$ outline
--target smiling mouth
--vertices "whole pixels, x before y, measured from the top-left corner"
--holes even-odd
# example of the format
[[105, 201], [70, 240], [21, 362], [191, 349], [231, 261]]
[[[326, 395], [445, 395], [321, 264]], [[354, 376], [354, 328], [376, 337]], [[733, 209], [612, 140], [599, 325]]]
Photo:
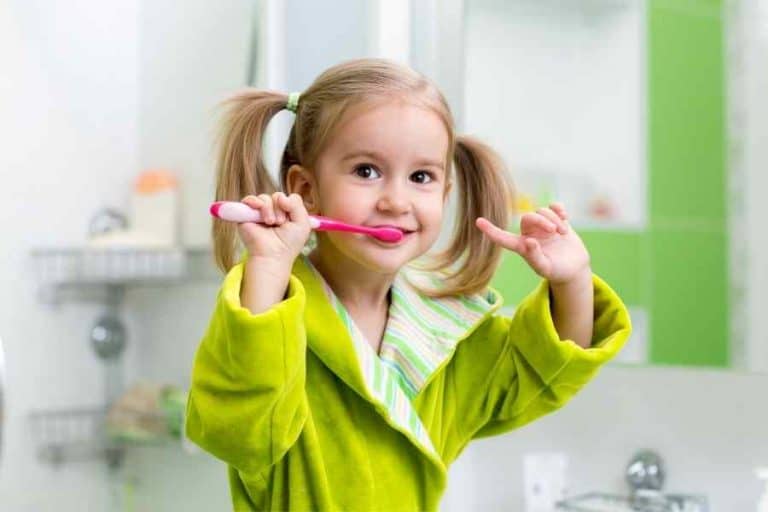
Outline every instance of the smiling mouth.
[[380, 239], [375, 237], [370, 237], [374, 242], [385, 245], [398, 245], [402, 243], [409, 238], [410, 235], [414, 233], [414, 231], [407, 231], [391, 226], [386, 226], [390, 228], [396, 229], [402, 233], [402, 237], [397, 241]]
[[371, 227], [380, 228], [386, 228], [395, 229], [402, 232], [405, 235], [413, 233], [416, 230], [409, 230], [398, 226], [388, 225], [376, 225], [378, 226], [373, 226]]

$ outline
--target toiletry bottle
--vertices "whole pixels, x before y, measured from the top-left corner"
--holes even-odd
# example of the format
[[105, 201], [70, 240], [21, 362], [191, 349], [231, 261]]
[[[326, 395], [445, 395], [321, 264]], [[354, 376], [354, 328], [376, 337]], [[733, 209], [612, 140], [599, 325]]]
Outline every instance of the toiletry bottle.
[[177, 244], [178, 198], [178, 184], [174, 174], [164, 170], [148, 170], [141, 173], [136, 179], [131, 204], [131, 229], [152, 245], [173, 246]]
[[151, 248], [170, 248], [178, 246], [179, 241], [178, 230], [178, 183], [174, 173], [162, 170], [148, 170], [139, 174], [135, 181], [131, 197], [127, 228], [91, 233], [88, 242], [89, 247], [104, 248], [128, 248], [132, 249]]

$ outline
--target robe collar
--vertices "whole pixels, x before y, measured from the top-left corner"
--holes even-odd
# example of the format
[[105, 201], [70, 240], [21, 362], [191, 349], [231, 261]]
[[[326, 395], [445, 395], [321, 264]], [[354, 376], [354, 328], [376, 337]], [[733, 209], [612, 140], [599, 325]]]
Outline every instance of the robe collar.
[[367, 401], [371, 403], [390, 425], [399, 431], [433, 460], [442, 465], [427, 431], [412, 404], [413, 399], [451, 358], [459, 342], [464, 339], [488, 316], [502, 306], [502, 296], [493, 289], [481, 295], [440, 298], [434, 298], [422, 295], [414, 285], [433, 287], [440, 286], [440, 279], [434, 275], [407, 268], [399, 273], [392, 285], [388, 320], [379, 355], [375, 352], [333, 291], [305, 254], [301, 254], [294, 263], [293, 273], [303, 284], [307, 297], [305, 316], [308, 345], [315, 355], [345, 383]]

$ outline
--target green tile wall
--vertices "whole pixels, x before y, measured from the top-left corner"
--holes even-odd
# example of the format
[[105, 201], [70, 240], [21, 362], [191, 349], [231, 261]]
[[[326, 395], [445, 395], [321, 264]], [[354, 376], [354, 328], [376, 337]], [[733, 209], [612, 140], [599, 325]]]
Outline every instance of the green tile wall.
[[729, 362], [726, 209], [724, 37], [720, 1], [666, 0], [650, 0], [648, 15], [648, 99], [649, 225], [651, 297], [648, 305], [650, 309], [651, 362], [666, 364], [727, 366]]
[[[610, 285], [629, 304], [647, 304], [650, 296], [649, 281], [645, 278], [648, 274], [648, 245], [645, 233], [630, 233], [610, 231], [594, 231], [580, 230], [579, 233], [590, 253], [594, 271]], [[492, 284], [503, 294], [507, 305], [517, 303], [529, 293], [538, 283], [540, 279], [519, 256], [507, 251]]]
[[[729, 364], [726, 205], [725, 125], [723, 25], [719, 0], [649, 0], [647, 13], [648, 159], [648, 227], [640, 232], [595, 231], [579, 230], [591, 254], [594, 271], [606, 280], [628, 304], [644, 307], [649, 312], [650, 332], [649, 362], [656, 364], [725, 366]], [[540, 280], [515, 254], [507, 253], [493, 283], [505, 296], [507, 304], [518, 303]]]

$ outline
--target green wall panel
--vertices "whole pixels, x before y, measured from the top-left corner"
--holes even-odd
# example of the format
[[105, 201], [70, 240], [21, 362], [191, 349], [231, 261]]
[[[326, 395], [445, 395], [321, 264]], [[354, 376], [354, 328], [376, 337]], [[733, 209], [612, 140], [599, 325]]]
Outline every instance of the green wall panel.
[[[656, 364], [727, 366], [730, 358], [728, 328], [727, 204], [724, 48], [723, 25], [720, 0], [649, 0], [647, 13], [648, 161], [648, 229], [637, 232], [578, 230], [591, 253], [593, 270], [610, 284], [628, 305], [645, 308], [649, 315], [649, 362]], [[507, 305], [515, 305], [537, 285], [539, 279], [516, 254], [506, 253], [492, 284], [504, 294]]]
[[[649, 150], [650, 216], [652, 223], [681, 219], [708, 220], [722, 227], [725, 219], [725, 146], [722, 19], [718, 16], [707, 15], [695, 9], [668, 8], [673, 2], [663, 1], [660, 7], [652, 7], [649, 16], [649, 58], [648, 67], [649, 89]], [[684, 6], [692, 2], [679, 2]]]
[[[649, 265], [646, 236], [641, 233], [579, 230], [580, 234], [590, 252], [593, 271], [606, 281], [622, 298], [628, 304], [646, 304], [651, 291], [648, 288], [649, 278], [648, 271]], [[492, 284], [505, 296], [505, 305], [514, 305], [527, 295], [541, 280], [518, 255], [506, 251], [501, 265]]]
[[653, 296], [651, 306], [651, 362], [682, 365], [728, 366], [729, 361], [727, 315], [726, 242], [724, 233], [700, 233], [684, 230], [654, 231], [652, 238], [653, 280]]
[[649, 123], [648, 129], [650, 274], [652, 278], [650, 302], [650, 358], [652, 363], [666, 364], [727, 366], [729, 360], [727, 275], [725, 117], [723, 26], [719, 1], [667, 0], [651, 0], [648, 14], [648, 89]]

